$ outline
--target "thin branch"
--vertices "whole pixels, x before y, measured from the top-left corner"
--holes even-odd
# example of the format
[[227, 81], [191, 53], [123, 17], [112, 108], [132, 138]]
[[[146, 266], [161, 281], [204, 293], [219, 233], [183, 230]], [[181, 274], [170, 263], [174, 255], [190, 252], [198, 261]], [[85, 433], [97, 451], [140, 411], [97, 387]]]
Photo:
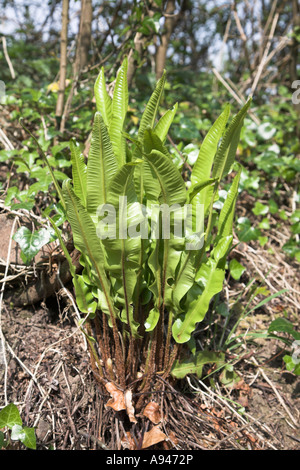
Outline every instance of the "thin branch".
[[247, 45], [247, 37], [242, 26], [241, 22], [236, 9], [236, 5], [235, 5], [233, 10], [233, 14], [236, 24], [238, 30], [240, 34], [241, 38], [243, 42], [245, 57], [248, 64], [249, 70], [251, 70], [251, 64], [248, 52]]
[[12, 63], [8, 54], [6, 40], [5, 36], [2, 36], [3, 49], [5, 58], [9, 67], [10, 72], [13, 79], [15, 79], [16, 76], [15, 73]]
[[254, 59], [254, 66], [257, 58], [257, 56], [260, 60], [262, 59], [265, 42], [265, 38], [267, 37], [267, 33], [269, 26], [270, 25], [275, 12], [277, 7], [278, 0], [274, 0], [272, 3], [270, 11], [261, 36], [262, 37], [260, 46], [258, 52], [258, 56], [256, 55]]
[[57, 101], [56, 106], [57, 127], [58, 127], [59, 121], [63, 113], [63, 106], [64, 102], [65, 88], [67, 69], [67, 46], [68, 34], [69, 12], [69, 0], [64, 0], [62, 10], [62, 22], [60, 50], [60, 58], [59, 81], [59, 88]]
[[272, 41], [277, 24], [279, 17], [279, 13], [276, 13], [273, 20], [268, 40], [262, 59], [259, 66], [253, 83], [251, 89], [251, 95], [253, 95], [255, 91], [257, 86], [263, 70], [266, 64], [266, 59], [267, 61], [269, 51], [272, 43]]
[[221, 75], [216, 68], [212, 68], [213, 72], [218, 79], [224, 86], [238, 103], [241, 105], [245, 104], [243, 102], [243, 101], [226, 81]]
[[[233, 97], [240, 105], [244, 105], [246, 101], [241, 99], [240, 97], [227, 82], [221, 75], [217, 70], [218, 69], [212, 68], [213, 72], [219, 80], [229, 92]], [[249, 115], [256, 124], [258, 125], [260, 124], [260, 120], [259, 119], [253, 112], [249, 111]]]
[[226, 26], [224, 35], [221, 47], [220, 46], [220, 50], [218, 60], [218, 70], [221, 70], [223, 61], [224, 49], [225, 46], [227, 42], [231, 25], [231, 16], [229, 16]]
[[13, 144], [11, 142], [8, 138], [7, 136], [1, 128], [0, 129], [0, 141], [3, 145], [5, 150], [14, 150]]

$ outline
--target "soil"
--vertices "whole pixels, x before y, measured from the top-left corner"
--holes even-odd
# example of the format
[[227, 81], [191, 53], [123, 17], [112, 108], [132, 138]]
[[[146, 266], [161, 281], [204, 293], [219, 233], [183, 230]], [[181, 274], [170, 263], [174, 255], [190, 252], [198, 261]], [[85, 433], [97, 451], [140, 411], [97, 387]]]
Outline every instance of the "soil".
[[[57, 313], [56, 298], [51, 298], [45, 305], [34, 308], [5, 308], [2, 328], [7, 344], [7, 376], [5, 385], [2, 371], [0, 390], [1, 403], [4, 403], [4, 384], [9, 402], [15, 403], [18, 407], [25, 425], [36, 428], [37, 449], [69, 450], [74, 449], [102, 449], [119, 450], [123, 448], [116, 433], [115, 412], [105, 407], [107, 400], [100, 391], [90, 368], [89, 357], [82, 334], [76, 327], [69, 314]], [[238, 387], [234, 390], [223, 389], [213, 397], [194, 379], [187, 384], [180, 383], [170, 389], [164, 408], [167, 415], [164, 426], [174, 445], [166, 447], [186, 450], [193, 449], [280, 449], [285, 450], [300, 449], [300, 433], [297, 427], [300, 399], [300, 381], [296, 376], [284, 370], [281, 353], [276, 342], [270, 341], [255, 350], [255, 359], [266, 375], [262, 377], [249, 354], [234, 367], [242, 379], [243, 387]], [[245, 412], [238, 416], [234, 405], [228, 409], [228, 399], [245, 406]], [[187, 412], [198, 418], [194, 425], [185, 422]]]

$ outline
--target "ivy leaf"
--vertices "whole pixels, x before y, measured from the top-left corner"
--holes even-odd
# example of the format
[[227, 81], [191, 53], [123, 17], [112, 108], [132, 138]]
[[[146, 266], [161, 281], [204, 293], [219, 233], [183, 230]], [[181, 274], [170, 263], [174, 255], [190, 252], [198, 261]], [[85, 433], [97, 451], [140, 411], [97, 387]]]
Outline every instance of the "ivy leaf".
[[28, 448], [32, 449], [36, 449], [36, 439], [35, 432], [34, 428], [24, 427], [18, 424], [16, 424], [12, 427], [11, 438], [11, 439], [15, 441], [19, 440], [20, 441]]
[[278, 211], [278, 206], [276, 202], [272, 199], [270, 199], [269, 202], [269, 209], [271, 214], [276, 214]]
[[269, 333], [274, 331], [287, 333], [291, 335], [295, 340], [300, 340], [300, 333], [299, 333], [294, 329], [293, 324], [286, 319], [284, 318], [278, 318], [273, 321], [272, 322], [269, 327], [268, 330]]
[[236, 280], [239, 280], [246, 268], [239, 263], [236, 259], [232, 259], [229, 264], [229, 268], [231, 276]]
[[252, 212], [256, 215], [266, 215], [269, 211], [269, 207], [263, 204], [258, 201], [255, 203], [255, 207], [252, 210]]
[[0, 411], [0, 428], [8, 427], [12, 429], [14, 425], [18, 425], [22, 426], [22, 420], [19, 412], [17, 406], [13, 404], [10, 404], [6, 406]]
[[258, 238], [261, 234], [260, 230], [255, 227], [251, 225], [251, 223], [249, 219], [245, 217], [242, 217], [238, 219], [238, 236], [239, 240], [244, 242], [246, 243], [252, 240], [257, 240]]
[[300, 375], [300, 363], [296, 364], [294, 362], [292, 357], [288, 355], [286, 355], [283, 357], [283, 361], [284, 361], [286, 365], [286, 369], [291, 372], [292, 372], [296, 375]]
[[30, 211], [34, 206], [36, 201], [32, 200], [30, 201], [29, 201], [13, 204], [11, 207], [12, 210], [16, 211], [20, 209], [24, 209]]
[[24, 433], [22, 425], [18, 424], [14, 424], [16, 425], [13, 425], [11, 434], [11, 438], [13, 441], [17, 441], [18, 440], [23, 441], [25, 438], [25, 433]]
[[241, 379], [239, 375], [235, 372], [232, 366], [232, 365], [227, 364], [229, 365], [226, 365], [219, 378], [221, 383], [226, 387], [229, 388], [234, 388], [234, 387]]
[[268, 218], [265, 217], [260, 223], [259, 226], [260, 230], [261, 229], [267, 230], [270, 229], [270, 224]]
[[19, 245], [21, 249], [21, 257], [24, 263], [28, 264], [34, 257], [44, 245], [56, 239], [55, 233], [52, 229], [42, 228], [40, 230], [31, 232], [27, 227], [23, 226], [14, 234], [13, 238]]
[[32, 449], [36, 449], [36, 439], [35, 430], [34, 428], [24, 427], [23, 428], [23, 434], [21, 439], [20, 437], [21, 442], [28, 448]]

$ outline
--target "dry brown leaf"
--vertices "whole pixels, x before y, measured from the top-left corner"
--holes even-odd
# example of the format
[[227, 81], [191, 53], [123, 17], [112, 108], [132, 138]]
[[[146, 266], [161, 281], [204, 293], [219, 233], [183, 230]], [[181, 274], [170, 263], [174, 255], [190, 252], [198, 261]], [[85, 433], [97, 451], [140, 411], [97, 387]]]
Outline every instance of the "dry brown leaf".
[[249, 433], [248, 432], [244, 430], [244, 433], [247, 438], [253, 443], [251, 444], [255, 444], [257, 441], [257, 439]]
[[135, 411], [132, 402], [132, 394], [131, 390], [126, 390], [124, 394], [125, 403], [126, 409], [130, 422], [137, 423], [137, 419], [135, 417]]
[[176, 446], [178, 443], [178, 439], [175, 434], [174, 431], [170, 431], [170, 433], [168, 435], [168, 439], [173, 446]]
[[125, 410], [126, 408], [124, 393], [115, 386], [112, 382], [108, 382], [105, 386], [108, 392], [111, 394], [112, 398], [108, 400], [108, 401], [105, 406], [110, 407], [117, 411]]
[[124, 449], [135, 450], [136, 450], [136, 446], [135, 442], [130, 433], [130, 432], [127, 431], [125, 436], [121, 439], [121, 444]]
[[240, 393], [237, 400], [239, 404], [245, 408], [249, 406], [248, 398], [252, 396], [252, 390], [249, 385], [245, 382], [243, 378], [242, 378], [235, 384], [234, 388]]
[[154, 426], [151, 430], [145, 433], [142, 445], [142, 449], [144, 449], [154, 445], [167, 439], [167, 436], [163, 433], [159, 427], [160, 426]]
[[149, 402], [146, 406], [144, 410], [143, 415], [149, 419], [152, 423], [156, 424], [160, 423], [162, 417], [160, 412], [158, 403], [154, 402]]
[[248, 397], [247, 395], [240, 392], [239, 397], [238, 396], [237, 401], [242, 407], [247, 408], [249, 406], [249, 402]]
[[236, 422], [232, 421], [228, 423], [230, 424], [229, 425], [236, 428], [238, 427], [238, 424]]
[[246, 383], [245, 382], [243, 378], [242, 377], [239, 381], [234, 384], [234, 389], [239, 390], [241, 390], [246, 393], [246, 392], [250, 394], [251, 392], [250, 386]]

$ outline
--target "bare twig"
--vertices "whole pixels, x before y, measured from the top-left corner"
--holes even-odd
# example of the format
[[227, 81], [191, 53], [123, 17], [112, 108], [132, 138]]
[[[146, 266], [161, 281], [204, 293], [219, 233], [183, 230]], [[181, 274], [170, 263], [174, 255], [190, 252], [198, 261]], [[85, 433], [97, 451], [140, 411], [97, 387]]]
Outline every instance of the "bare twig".
[[5, 150], [14, 150], [14, 147], [10, 140], [9, 140], [7, 136], [1, 128], [0, 129], [0, 141], [3, 145]]
[[[240, 97], [227, 82], [221, 75], [216, 68], [212, 68], [213, 72], [218, 79], [224, 86], [238, 103], [241, 105], [243, 105], [245, 104], [245, 100], [243, 101]], [[256, 124], [258, 125], [260, 124], [260, 120], [259, 119], [253, 112], [249, 111], [249, 115]]]
[[243, 42], [243, 46], [246, 60], [248, 64], [249, 70], [251, 70], [251, 64], [247, 47], [247, 37], [242, 26], [241, 22], [236, 9], [236, 5], [235, 4], [233, 10], [233, 14], [237, 27], [237, 28], [240, 34], [241, 38]]
[[15, 73], [12, 63], [8, 54], [6, 40], [5, 36], [2, 36], [2, 40], [4, 55], [6, 60], [9, 67], [10, 72], [13, 79], [15, 79], [16, 76]]
[[62, 10], [62, 26], [61, 33], [60, 56], [60, 60], [59, 83], [59, 88], [57, 101], [56, 108], [56, 116], [58, 121], [62, 117], [65, 91], [66, 76], [67, 70], [67, 45], [68, 33], [69, 11], [69, 0], [64, 0]]
[[109, 450], [107, 446], [101, 441], [94, 436], [87, 433], [79, 429], [78, 434], [88, 439], [91, 439], [94, 443], [98, 445], [104, 450]]
[[227, 82], [218, 71], [216, 68], [212, 68], [213, 72], [218, 79], [230, 93], [237, 102], [242, 105], [244, 104], [242, 100], [235, 92]]
[[231, 16], [229, 16], [226, 26], [224, 36], [223, 38], [222, 45], [221, 44], [219, 55], [217, 63], [218, 70], [221, 70], [223, 61], [224, 49], [225, 46], [228, 38], [231, 24]]
[[265, 43], [265, 37], [266, 39], [268, 29], [270, 25], [275, 12], [277, 7], [278, 0], [274, 0], [271, 5], [270, 11], [261, 36], [261, 43], [256, 57], [255, 55], [254, 59], [254, 63], [256, 62], [256, 58], [258, 57], [261, 61], [262, 57]]
[[50, 225], [48, 220], [35, 214], [33, 211], [30, 211], [26, 209], [18, 209], [18, 211], [13, 210], [6, 206], [5, 205], [4, 201], [0, 200], [0, 208], [7, 212], [9, 214], [15, 215], [19, 217], [23, 216], [28, 218], [29, 220], [34, 219], [42, 225], [45, 226], [49, 227]]
[[251, 89], [251, 94], [253, 95], [255, 91], [261, 76], [263, 70], [266, 64], [266, 62], [271, 45], [274, 34], [279, 17], [279, 13], [277, 12], [274, 17], [271, 28], [269, 36], [262, 59], [259, 66], [253, 83]]
[[242, 26], [238, 15], [236, 9], [233, 10], [233, 15], [235, 19], [236, 24], [242, 40], [245, 42], [247, 41], [247, 39], [246, 35]]

